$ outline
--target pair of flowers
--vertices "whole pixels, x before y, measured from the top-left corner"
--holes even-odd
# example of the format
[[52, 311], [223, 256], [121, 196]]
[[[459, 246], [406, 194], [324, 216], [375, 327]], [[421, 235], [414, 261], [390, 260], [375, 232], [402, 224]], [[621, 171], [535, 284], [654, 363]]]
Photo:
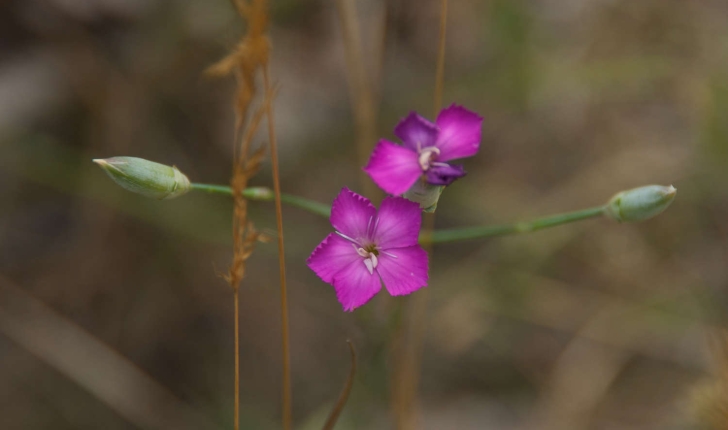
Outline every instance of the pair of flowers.
[[393, 133], [404, 143], [400, 145], [382, 139], [374, 149], [368, 164], [364, 169], [378, 186], [391, 195], [382, 202], [379, 211], [364, 197], [344, 188], [333, 202], [330, 220], [335, 231], [327, 236], [315, 249], [307, 261], [309, 267], [324, 281], [332, 285], [345, 311], [351, 311], [369, 301], [381, 288], [382, 281], [391, 295], [397, 296], [409, 294], [427, 285], [428, 277], [428, 258], [426, 252], [417, 244], [422, 220], [420, 205], [400, 196], [408, 191], [421, 179], [433, 186], [446, 186], [466, 174], [462, 166], [450, 165], [448, 161], [475, 155], [479, 148], [481, 137], [482, 117], [460, 106], [453, 105], [441, 111], [434, 124], [413, 111], [397, 125]]

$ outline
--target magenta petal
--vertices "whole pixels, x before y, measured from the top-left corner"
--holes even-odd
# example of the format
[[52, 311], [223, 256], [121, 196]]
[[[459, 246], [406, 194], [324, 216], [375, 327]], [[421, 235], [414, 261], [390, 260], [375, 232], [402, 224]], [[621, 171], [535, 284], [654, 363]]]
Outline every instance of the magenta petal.
[[453, 105], [441, 111], [437, 118], [436, 123], [440, 130], [436, 145], [440, 152], [436, 160], [442, 162], [455, 159], [473, 156], [478, 152], [482, 134], [482, 124], [483, 118], [477, 114], [462, 107], [463, 106]]
[[386, 192], [395, 195], [400, 195], [407, 191], [418, 179], [423, 172], [418, 160], [418, 154], [414, 151], [385, 140], [380, 140], [374, 149], [368, 164], [364, 169], [370, 176], [376, 184]]
[[307, 261], [308, 266], [324, 281], [328, 283], [332, 283], [334, 277], [337, 273], [346, 268], [355, 261], [362, 261], [362, 257], [358, 255], [352, 243], [342, 238], [335, 233], [331, 233], [316, 247]]
[[381, 281], [379, 276], [376, 271], [370, 274], [364, 263], [364, 259], [360, 257], [358, 260], [351, 263], [340, 271], [334, 277], [333, 284], [338, 299], [342, 305], [345, 311], [351, 311], [367, 303], [381, 288]]
[[463, 166], [444, 163], [444, 165], [431, 166], [426, 173], [427, 182], [432, 185], [445, 186], [449, 185], [457, 179], [467, 175], [463, 167]]
[[415, 112], [411, 112], [408, 116], [401, 120], [395, 128], [394, 133], [397, 137], [401, 139], [404, 144], [404, 146], [416, 151], [422, 148], [435, 145], [438, 134], [438, 127], [434, 124], [421, 116]]
[[386, 197], [381, 205], [378, 214], [378, 220], [376, 225], [376, 229], [373, 234], [373, 239], [376, 244], [383, 249], [407, 247], [417, 244], [421, 225], [421, 210], [419, 204], [413, 202], [401, 197]]
[[397, 296], [409, 294], [427, 285], [428, 277], [428, 260], [427, 253], [418, 245], [408, 247], [389, 249], [379, 253], [377, 269], [386, 288], [392, 296]]
[[362, 196], [353, 192], [347, 188], [343, 188], [332, 204], [330, 222], [337, 231], [355, 240], [365, 238], [370, 220], [376, 215], [376, 210], [369, 200]]

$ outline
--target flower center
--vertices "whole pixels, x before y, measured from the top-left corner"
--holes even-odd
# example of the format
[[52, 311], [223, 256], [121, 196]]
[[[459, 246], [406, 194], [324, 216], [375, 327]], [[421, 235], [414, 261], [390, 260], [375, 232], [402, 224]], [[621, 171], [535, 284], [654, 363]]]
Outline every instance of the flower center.
[[427, 171], [434, 162], [440, 154], [440, 150], [434, 146], [432, 147], [428, 147], [419, 149], [419, 163], [423, 171]]
[[363, 261], [370, 274], [373, 274], [374, 269], [378, 266], [378, 260], [377, 256], [379, 253], [375, 246], [370, 245], [364, 248], [356, 248], [356, 246], [352, 244], [356, 250], [359, 255], [365, 259]]
[[386, 251], [376, 244], [372, 238], [376, 236], [376, 232], [379, 222], [379, 218], [371, 217], [369, 219], [365, 235], [366, 236], [355, 239], [335, 230], [335, 233], [350, 242], [357, 254], [363, 258], [363, 262], [371, 276], [379, 263], [378, 257], [381, 253], [392, 258], [397, 258], [397, 256]]

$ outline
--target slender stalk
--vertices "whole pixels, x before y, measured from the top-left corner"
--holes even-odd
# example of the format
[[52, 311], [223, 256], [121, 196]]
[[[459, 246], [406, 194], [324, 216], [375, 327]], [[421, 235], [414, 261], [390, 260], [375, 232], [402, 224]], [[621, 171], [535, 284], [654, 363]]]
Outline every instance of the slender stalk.
[[[364, 166], [367, 162], [373, 146], [376, 140], [376, 112], [371, 82], [368, 77], [362, 50], [362, 43], [360, 35], [360, 27], [355, 4], [353, 0], [337, 0], [336, 4], [341, 24], [343, 40], [345, 49], [347, 74], [352, 109], [355, 119], [357, 131], [356, 145], [358, 162], [360, 166]], [[360, 183], [366, 195], [373, 196], [378, 190], [364, 173], [360, 172]]]
[[236, 286], [233, 291], [234, 309], [234, 326], [235, 324], [234, 332], [235, 340], [234, 344], [235, 350], [235, 358], [234, 362], [235, 370], [235, 383], [234, 390], [235, 394], [234, 419], [234, 430], [239, 430], [240, 417], [239, 419], [240, 412], [239, 408], [240, 402], [240, 369], [239, 365], [240, 351], [239, 342], [240, 344], [239, 327], [239, 288]]
[[[289, 327], [285, 259], [282, 213], [282, 197], [280, 189], [280, 179], [277, 146], [273, 116], [272, 103], [268, 103], [266, 107], [267, 111], [267, 121], [273, 174], [276, 214], [276, 221], [278, 237], [280, 284], [280, 296], [282, 335], [282, 362], [283, 369], [282, 404], [283, 426], [284, 430], [290, 430], [292, 423], [292, 399], [291, 388]], [[272, 95], [273, 91], [270, 80], [268, 64], [263, 65], [264, 88], [267, 94]]]
[[346, 340], [350, 350], [351, 364], [351, 368], [343, 389], [339, 397], [322, 430], [333, 430], [336, 423], [347, 401], [353, 385], [357, 366], [356, 353], [353, 344], [350, 340]]
[[439, 32], [439, 37], [438, 54], [436, 71], [434, 97], [434, 117], [436, 117], [442, 105], [442, 97], [444, 85], [444, 73], [445, 63], [446, 41], [447, 15], [447, 0], [441, 0], [441, 8]]
[[[417, 396], [421, 366], [421, 358], [426, 327], [426, 312], [429, 299], [429, 290], [425, 289], [410, 298], [408, 305], [408, 316], [400, 330], [405, 333], [403, 349], [398, 358], [394, 401], [396, 409], [396, 428], [403, 430], [410, 430], [418, 427], [417, 418]], [[443, 97], [446, 43], [447, 15], [448, 0], [441, 0], [440, 22], [438, 40], [438, 52], [436, 68], [433, 103], [433, 117], [436, 117], [441, 107]], [[426, 238], [432, 238], [435, 224], [435, 213], [424, 216], [422, 234]], [[433, 257], [433, 241], [422, 241], [423, 247], [427, 252], [431, 262]]]
[[429, 237], [424, 234], [420, 236], [420, 241], [424, 243], [440, 243], [471, 239], [484, 238], [512, 234], [528, 233], [547, 228], [595, 217], [602, 216], [604, 212], [604, 206], [600, 206], [566, 213], [558, 214], [540, 218], [535, 220], [510, 224], [461, 228], [433, 231]]
[[[306, 210], [312, 213], [326, 217], [330, 217], [330, 206], [298, 196], [281, 193], [280, 198], [283, 203]], [[264, 187], [250, 187], [243, 190], [243, 195], [246, 199], [254, 201], [275, 201], [275, 193], [271, 189]], [[232, 195], [232, 189], [228, 186], [212, 184], [192, 183], [191, 189], [207, 192], [213, 194], [217, 194]]]
[[[479, 226], [449, 229], [436, 231], [424, 227], [420, 238], [420, 243], [425, 244], [443, 243], [463, 240], [478, 239], [514, 234], [527, 233], [543, 229], [600, 216], [604, 214], [604, 205], [575, 211], [548, 216], [533, 220], [501, 225]], [[330, 206], [298, 196], [281, 193], [282, 202], [328, 218], [330, 214]], [[259, 201], [274, 201], [274, 192], [264, 187], [251, 187], [244, 190], [243, 194], [248, 200]], [[192, 183], [191, 189], [220, 194], [232, 195], [232, 190], [229, 186]]]

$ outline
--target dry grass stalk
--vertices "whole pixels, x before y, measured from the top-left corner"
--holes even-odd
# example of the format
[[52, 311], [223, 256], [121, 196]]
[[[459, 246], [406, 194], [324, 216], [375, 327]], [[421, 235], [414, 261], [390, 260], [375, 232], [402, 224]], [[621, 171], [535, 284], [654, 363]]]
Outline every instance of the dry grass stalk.
[[[290, 349], [287, 292], [284, 239], [282, 215], [282, 208], [277, 143], [275, 132], [275, 122], [271, 103], [267, 103], [266, 108], [269, 140], [271, 155], [272, 172], [274, 187], [279, 258], [280, 290], [280, 297], [282, 337], [282, 409], [283, 426], [284, 430], [290, 430], [292, 426], [292, 400], [290, 366]], [[263, 78], [266, 97], [271, 100], [274, 96], [275, 90], [272, 85], [267, 64], [263, 68]]]
[[227, 76], [233, 73], [237, 81], [235, 104], [237, 120], [236, 125], [237, 131], [241, 128], [247, 115], [248, 110], [253, 99], [256, 94], [255, 79], [257, 73], [263, 65], [268, 63], [270, 43], [266, 34], [269, 21], [267, 13], [268, 7], [268, 0], [231, 0], [240, 16], [247, 24], [247, 30], [240, 41], [225, 58], [208, 68], [206, 72], [212, 76]]
[[356, 374], [357, 362], [355, 349], [351, 340], [346, 340], [350, 350], [351, 364], [351, 368], [343, 389], [322, 430], [333, 430], [336, 423], [347, 401], [353, 385]]
[[223, 76], [234, 75], [237, 83], [235, 99], [236, 122], [234, 143], [233, 172], [231, 183], [234, 204], [233, 221], [233, 239], [234, 253], [232, 265], [226, 278], [233, 291], [235, 335], [235, 373], [234, 428], [239, 430], [239, 285], [245, 274], [246, 262], [252, 253], [257, 242], [263, 238], [247, 217], [247, 202], [242, 193], [247, 186], [249, 179], [258, 171], [263, 158], [264, 146], [250, 154], [251, 143], [263, 117], [270, 112], [272, 92], [266, 91], [262, 106], [249, 118], [251, 104], [256, 94], [256, 76], [268, 63], [270, 44], [266, 34], [269, 22], [267, 0], [231, 0], [237, 11], [247, 25], [247, 29], [241, 40], [227, 56], [209, 68], [206, 73], [213, 76]]
[[[396, 423], [396, 428], [407, 430], [418, 428], [417, 417], [417, 395], [421, 365], [421, 358], [426, 327], [426, 317], [429, 292], [426, 288], [409, 298], [402, 329], [403, 335], [398, 333], [397, 337], [402, 343], [396, 352], [396, 358], [394, 378], [392, 385], [392, 402]], [[438, 51], [433, 101], [433, 119], [437, 116], [442, 104], [442, 95], [444, 87], [444, 75], [446, 42], [447, 12], [448, 0], [441, 0], [440, 22], [438, 40]], [[434, 229], [435, 214], [424, 214], [422, 232], [426, 235], [430, 234]], [[432, 262], [432, 242], [427, 242], [423, 244]]]
[[[341, 24], [346, 57], [347, 77], [352, 109], [354, 115], [357, 131], [357, 160], [360, 166], [366, 165], [377, 138], [376, 134], [377, 104], [373, 88], [373, 83], [368, 76], [362, 52], [362, 43], [360, 35], [360, 27], [354, 0], [337, 0], [336, 4]], [[365, 174], [361, 171], [360, 176], [362, 188], [365, 195], [372, 197], [377, 193], [377, 189]], [[381, 74], [381, 70], [383, 59], [385, 22], [382, 27], [383, 33], [380, 42], [381, 51], [378, 62], [377, 79]], [[386, 19], [386, 12], [382, 17]]]

